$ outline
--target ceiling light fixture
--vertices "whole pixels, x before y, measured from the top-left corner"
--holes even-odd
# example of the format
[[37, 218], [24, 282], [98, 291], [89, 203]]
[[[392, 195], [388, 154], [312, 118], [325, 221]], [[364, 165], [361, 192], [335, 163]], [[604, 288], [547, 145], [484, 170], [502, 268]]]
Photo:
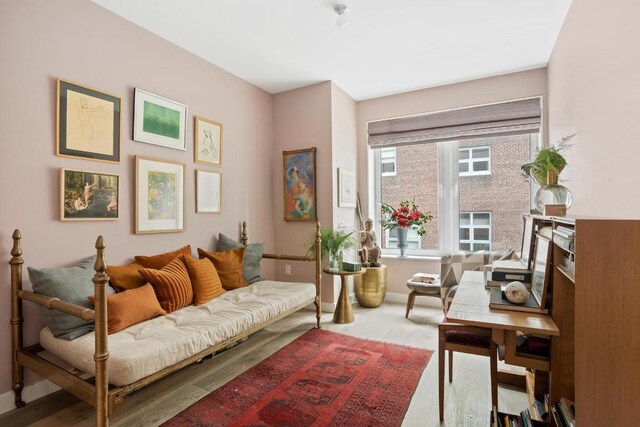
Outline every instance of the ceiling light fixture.
[[339, 28], [344, 28], [347, 26], [349, 7], [345, 4], [341, 3], [334, 5], [334, 11], [337, 15], [336, 23]]

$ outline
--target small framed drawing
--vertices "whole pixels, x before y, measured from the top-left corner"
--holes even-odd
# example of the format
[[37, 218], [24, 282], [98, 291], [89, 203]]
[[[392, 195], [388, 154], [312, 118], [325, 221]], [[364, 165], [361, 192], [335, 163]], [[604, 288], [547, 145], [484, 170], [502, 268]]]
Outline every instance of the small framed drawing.
[[283, 165], [284, 221], [316, 221], [317, 217], [316, 200], [316, 176], [315, 161], [316, 147], [311, 148], [291, 151], [283, 151]]
[[179, 232], [184, 231], [184, 221], [185, 165], [180, 163], [136, 156], [135, 227], [135, 234]]
[[96, 90], [58, 79], [57, 86], [56, 155], [60, 156], [82, 158], [100, 161], [119, 163], [120, 159], [121, 131], [121, 98]]
[[137, 141], [182, 150], [186, 150], [186, 128], [187, 106], [160, 96], [152, 94], [138, 88], [134, 88], [134, 112], [133, 139]]
[[339, 207], [354, 208], [356, 207], [356, 186], [355, 173], [349, 170], [342, 168], [338, 168], [338, 193], [339, 191], [338, 204]]
[[196, 170], [196, 213], [221, 213], [221, 174], [216, 172], [212, 172], [200, 170]]
[[60, 172], [60, 215], [62, 221], [105, 220], [117, 220], [119, 216], [119, 175], [80, 170], [74, 170], [62, 168]]
[[195, 117], [194, 136], [195, 149], [194, 150], [195, 163], [216, 166], [221, 166], [222, 156], [223, 124], [199, 117]]

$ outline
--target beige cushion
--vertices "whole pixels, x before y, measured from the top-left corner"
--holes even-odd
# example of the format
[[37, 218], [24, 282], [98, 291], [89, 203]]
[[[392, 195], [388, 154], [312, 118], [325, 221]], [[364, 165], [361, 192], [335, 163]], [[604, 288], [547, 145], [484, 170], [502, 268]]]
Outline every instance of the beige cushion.
[[[204, 350], [209, 347], [233, 337], [302, 304], [311, 303], [315, 297], [315, 285], [308, 283], [295, 283], [268, 281], [262, 281], [249, 286], [230, 291], [200, 306], [187, 306], [167, 315], [139, 323], [109, 336], [109, 383], [118, 386], [127, 385], [177, 363]], [[73, 341], [54, 338], [47, 327], [40, 332], [40, 344], [51, 353], [84, 372], [94, 374], [95, 333], [91, 332]]]
[[426, 283], [413, 281], [409, 280], [407, 283], [407, 287], [413, 291], [420, 293], [429, 294], [439, 294], [441, 288], [439, 280], [433, 283]]

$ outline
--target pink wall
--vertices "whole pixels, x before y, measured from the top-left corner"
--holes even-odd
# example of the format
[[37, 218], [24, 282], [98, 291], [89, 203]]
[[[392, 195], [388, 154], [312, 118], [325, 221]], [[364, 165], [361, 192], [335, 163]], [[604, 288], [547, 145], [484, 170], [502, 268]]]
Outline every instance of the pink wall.
[[637, 19], [640, 14], [640, 3], [632, 0], [622, 0], [603, 8], [603, 3], [593, 0], [582, 0], [573, 2], [556, 44], [548, 68], [549, 84], [550, 141], [554, 142], [576, 132], [575, 143], [566, 153], [569, 164], [562, 176], [566, 180], [565, 185], [573, 192], [574, 204], [569, 214], [627, 218], [640, 218], [640, 193], [634, 188], [640, 177], [637, 164], [640, 157], [640, 146], [635, 126], [640, 116], [640, 79], [638, 53], [640, 34], [640, 27]]
[[[108, 263], [121, 264], [136, 254], [151, 254], [175, 249], [187, 243], [195, 247], [212, 248], [218, 232], [238, 237], [240, 221], [246, 220], [250, 226], [250, 241], [265, 241], [268, 251], [275, 249], [272, 191], [272, 165], [282, 158], [274, 149], [272, 95], [181, 49], [88, 1], [55, 0], [1, 2], [0, 11], [0, 51], [3, 57], [0, 72], [1, 134], [3, 149], [0, 159], [2, 213], [0, 217], [0, 290], [5, 297], [0, 299], [0, 341], [3, 349], [0, 353], [0, 393], [10, 390], [10, 346], [9, 253], [12, 229], [21, 228], [25, 265], [44, 267], [67, 265], [93, 254], [96, 236], [101, 233], [106, 239]], [[119, 165], [55, 156], [55, 82], [58, 77], [122, 96], [122, 159]], [[134, 155], [149, 156], [186, 163], [186, 232], [180, 233], [133, 236]], [[119, 221], [59, 222], [59, 171], [61, 167], [93, 170], [121, 174], [120, 217]], [[131, 141], [133, 90], [136, 86], [189, 105], [187, 134], [188, 150], [184, 152]], [[224, 123], [224, 143], [222, 171], [223, 195], [221, 214], [195, 214], [193, 146], [193, 115], [199, 115]], [[25, 303], [26, 344], [35, 343], [41, 325], [39, 314], [30, 303]], [[265, 262], [263, 267], [266, 277], [274, 277], [273, 263]], [[302, 145], [308, 145], [309, 132], [298, 135]], [[217, 170], [200, 165], [203, 169]]]
[[[547, 73], [545, 68], [533, 70], [432, 88], [358, 102], [357, 115], [359, 188], [367, 188], [368, 164], [367, 121], [437, 111], [541, 95], [546, 97], [547, 89]], [[389, 266], [388, 277], [388, 292], [397, 293], [408, 293], [405, 283], [408, 277], [408, 269], [404, 263], [409, 261], [387, 258], [382, 261]], [[413, 266], [412, 271], [438, 272], [440, 266], [432, 262], [424, 262], [423, 267]], [[368, 192], [362, 192], [361, 197], [365, 216], [368, 215]], [[543, 140], [546, 140], [546, 126], [543, 126]], [[417, 271], [413, 267], [418, 267]]]

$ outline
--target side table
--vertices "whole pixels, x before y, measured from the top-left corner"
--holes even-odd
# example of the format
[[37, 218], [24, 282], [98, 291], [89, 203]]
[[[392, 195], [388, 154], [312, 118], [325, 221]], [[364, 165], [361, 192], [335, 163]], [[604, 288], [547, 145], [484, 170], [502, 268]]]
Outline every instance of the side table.
[[351, 304], [348, 298], [347, 287], [347, 280], [349, 276], [355, 276], [364, 274], [367, 270], [363, 268], [361, 271], [352, 272], [348, 271], [334, 271], [324, 268], [323, 272], [332, 275], [338, 275], [341, 279], [341, 289], [333, 318], [333, 322], [342, 324], [355, 322], [355, 321]]
[[379, 307], [385, 299], [387, 284], [387, 265], [382, 265], [379, 267], [367, 267], [364, 275], [354, 277], [354, 287], [355, 295], [359, 305], [363, 307], [370, 308]]

